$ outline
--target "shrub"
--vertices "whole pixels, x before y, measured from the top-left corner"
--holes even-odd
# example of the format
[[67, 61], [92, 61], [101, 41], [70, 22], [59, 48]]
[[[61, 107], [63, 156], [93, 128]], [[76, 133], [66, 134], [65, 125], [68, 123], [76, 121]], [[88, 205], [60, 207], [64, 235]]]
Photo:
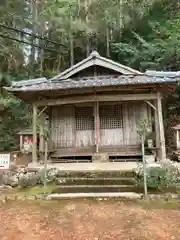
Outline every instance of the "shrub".
[[[155, 166], [147, 166], [147, 187], [150, 189], [161, 189], [169, 187], [175, 187], [179, 186], [180, 180], [180, 174], [177, 168], [175, 167], [171, 164], [161, 164], [163, 165]], [[137, 184], [139, 187], [143, 187], [144, 183], [143, 172], [143, 168], [141, 165], [136, 171], [136, 180]]]
[[[58, 176], [59, 174], [59, 169], [53, 168], [49, 169], [48, 168], [46, 172], [47, 182], [54, 182]], [[40, 182], [43, 183], [44, 181], [44, 169], [42, 169], [38, 172], [40, 176]]]
[[[35, 173], [33, 171], [32, 173], [28, 173], [20, 175], [18, 182], [18, 184], [19, 186], [24, 188], [25, 187], [35, 186], [36, 185], [43, 184], [44, 180], [44, 169], [42, 169]], [[47, 183], [54, 182], [55, 182], [56, 178], [57, 178], [59, 173], [59, 169], [53, 168], [52, 169], [48, 169], [46, 173], [47, 179]]]
[[26, 174], [25, 174], [19, 177], [18, 184], [20, 187], [25, 188], [25, 187], [34, 186], [40, 184], [40, 174], [38, 173], [28, 173]]

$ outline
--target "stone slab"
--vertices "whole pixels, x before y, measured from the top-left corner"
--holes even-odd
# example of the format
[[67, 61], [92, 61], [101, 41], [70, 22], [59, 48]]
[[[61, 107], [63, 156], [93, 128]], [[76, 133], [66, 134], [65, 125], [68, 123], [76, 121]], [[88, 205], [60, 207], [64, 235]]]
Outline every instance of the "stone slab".
[[[110, 162], [106, 163], [102, 162], [95, 162], [93, 163], [60, 163], [48, 164], [47, 168], [57, 168], [63, 171], [131, 171], [135, 169], [138, 165], [138, 163], [134, 162], [124, 162], [120, 163], [114, 162]], [[43, 165], [39, 164], [30, 163], [28, 166], [28, 170], [32, 170], [36, 171], [39, 169], [41, 169], [45, 166], [42, 164]]]
[[74, 193], [56, 194], [51, 194], [47, 196], [47, 199], [64, 199], [81, 198], [121, 198], [136, 199], [140, 199], [142, 198], [142, 194], [140, 194], [132, 192], [105, 192], [103, 193]]
[[92, 156], [92, 162], [97, 162], [98, 164], [98, 162], [102, 163], [107, 162], [105, 163], [109, 162], [109, 155], [106, 153], [94, 153]]

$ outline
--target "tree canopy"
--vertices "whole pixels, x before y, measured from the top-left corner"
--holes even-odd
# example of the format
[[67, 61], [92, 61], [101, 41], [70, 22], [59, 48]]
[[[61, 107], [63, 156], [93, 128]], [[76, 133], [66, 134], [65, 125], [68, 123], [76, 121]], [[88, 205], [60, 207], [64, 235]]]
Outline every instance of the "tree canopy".
[[[180, 0], [73, 0], [2, 0], [0, 4], [0, 42], [1, 46], [0, 53], [0, 58], [1, 62], [0, 69], [0, 98], [3, 109], [2, 114], [4, 120], [0, 124], [0, 150], [9, 150], [17, 147], [16, 134], [22, 127], [26, 127], [30, 123], [29, 112], [29, 106], [16, 99], [13, 98], [3, 90], [3, 86], [8, 85], [13, 80], [17, 81], [34, 77], [43, 76], [50, 77], [58, 73], [89, 55], [92, 50], [97, 50], [101, 55], [109, 57], [116, 61], [142, 71], [147, 69], [160, 70], [179, 70], [180, 62]], [[180, 104], [179, 89], [177, 89], [177, 98], [171, 98], [166, 105], [168, 113], [172, 116], [177, 116]]]

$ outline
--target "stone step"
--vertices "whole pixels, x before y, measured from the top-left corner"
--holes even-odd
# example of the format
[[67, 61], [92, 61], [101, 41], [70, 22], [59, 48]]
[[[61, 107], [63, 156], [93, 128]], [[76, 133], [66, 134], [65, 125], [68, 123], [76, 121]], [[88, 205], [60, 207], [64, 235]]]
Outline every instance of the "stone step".
[[58, 188], [125, 188], [134, 187], [134, 185], [59, 185]]
[[56, 184], [61, 185], [115, 185], [131, 185], [135, 183], [135, 179], [134, 178], [122, 177], [109, 177], [105, 178], [99, 177], [94, 177], [96, 178], [90, 177], [87, 178], [83, 177], [76, 177], [70, 178], [66, 177], [68, 178], [57, 178], [56, 180]]
[[58, 173], [58, 178], [133, 178], [135, 176], [135, 172], [133, 171], [123, 171], [119, 170], [115, 171], [98, 171], [94, 170], [87, 171], [89, 170], [83, 171], [65, 171], [63, 170]]
[[113, 198], [119, 198], [136, 199], [141, 199], [143, 195], [139, 193], [131, 192], [108, 192], [98, 193], [90, 192], [88, 193], [63, 193], [59, 194], [57, 193], [51, 194], [47, 196], [47, 199], [51, 200], [52, 199], [56, 200], [61, 199], [77, 199], [86, 198], [86, 199], [90, 198], [94, 198], [100, 200], [105, 200]]
[[141, 190], [137, 189], [136, 188], [134, 185], [66, 185], [59, 185], [61, 186], [57, 186], [53, 193], [90, 193], [94, 192], [95, 193], [112, 192], [142, 192]]
[[[137, 168], [138, 164], [135, 162], [125, 162], [127, 163], [121, 162], [117, 162], [99, 163], [95, 162], [93, 163], [53, 163], [48, 163], [47, 168], [48, 169], [56, 168], [60, 170], [61, 172], [70, 173], [76, 173], [80, 174], [80, 172], [83, 173], [91, 173], [91, 174], [95, 172], [96, 173], [105, 173], [105, 176], [109, 176], [109, 173], [115, 172], [114, 173], [118, 174], [118, 176], [126, 176], [128, 171], [128, 176], [131, 175], [132, 177], [132, 172]], [[37, 164], [31, 163], [29, 163], [27, 169], [29, 171], [37, 171], [44, 168], [44, 165], [40, 163], [35, 163]]]

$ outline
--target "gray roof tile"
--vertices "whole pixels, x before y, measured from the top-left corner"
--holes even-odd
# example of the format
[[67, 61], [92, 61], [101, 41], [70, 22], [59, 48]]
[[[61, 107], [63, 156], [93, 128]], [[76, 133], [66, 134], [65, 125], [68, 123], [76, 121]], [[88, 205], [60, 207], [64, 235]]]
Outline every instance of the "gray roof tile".
[[22, 91], [27, 91], [48, 90], [65, 89], [86, 88], [90, 87], [111, 86], [125, 85], [144, 84], [161, 84], [170, 83], [175, 84], [180, 77], [180, 73], [175, 76], [175, 74], [154, 74], [151, 73], [151, 75], [147, 74], [141, 75], [133, 75], [129, 76], [125, 75], [115, 76], [107, 76], [87, 77], [83, 77], [75, 79], [59, 80], [48, 80], [45, 78], [37, 79], [37, 82], [34, 78], [34, 80], [24, 81], [17, 82], [17, 84], [13, 84], [11, 88], [7, 89], [13, 91], [13, 89], [17, 91], [17, 90]]

